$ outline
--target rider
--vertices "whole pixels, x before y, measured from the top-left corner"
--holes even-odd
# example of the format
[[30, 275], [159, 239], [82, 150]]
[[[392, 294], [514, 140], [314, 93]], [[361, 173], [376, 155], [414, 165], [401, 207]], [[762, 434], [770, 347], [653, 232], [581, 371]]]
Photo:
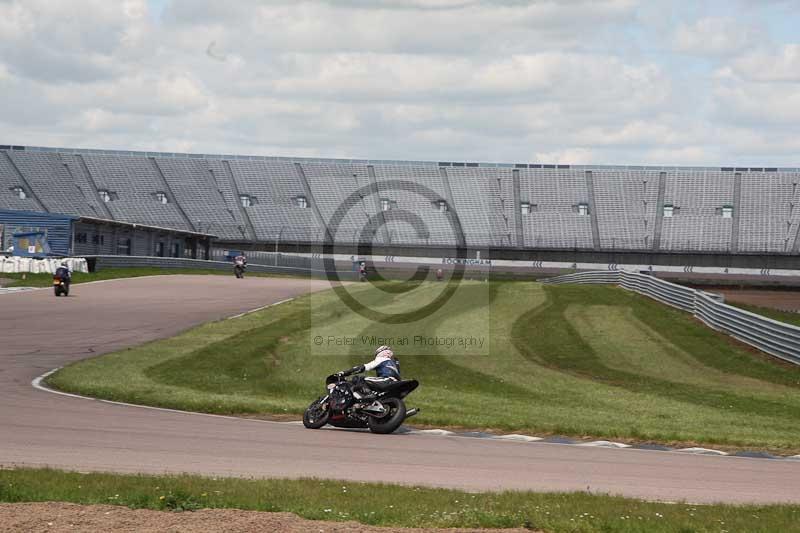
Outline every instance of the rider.
[[246, 257], [242, 254], [235, 256], [233, 260], [235, 266], [239, 266], [246, 267], [247, 263], [247, 261]]
[[382, 345], [375, 350], [373, 360], [365, 364], [359, 365], [348, 370], [339, 372], [337, 375], [342, 377], [365, 372], [375, 370], [377, 376], [364, 378], [366, 380], [372, 382], [399, 381], [401, 378], [399, 367], [399, 363], [392, 350], [389, 346]]
[[53, 275], [62, 279], [68, 283], [71, 281], [71, 277], [72, 273], [70, 267], [66, 261], [62, 261], [62, 262]]

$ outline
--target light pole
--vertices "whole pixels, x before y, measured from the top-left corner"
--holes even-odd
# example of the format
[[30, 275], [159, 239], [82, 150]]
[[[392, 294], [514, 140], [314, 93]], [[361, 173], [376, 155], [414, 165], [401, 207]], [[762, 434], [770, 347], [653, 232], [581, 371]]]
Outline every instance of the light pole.
[[275, 243], [274, 262], [274, 266], [277, 266], [278, 260], [278, 245], [280, 240], [282, 236], [282, 233], [285, 228], [285, 226], [281, 226], [280, 229], [278, 236], [277, 235]]

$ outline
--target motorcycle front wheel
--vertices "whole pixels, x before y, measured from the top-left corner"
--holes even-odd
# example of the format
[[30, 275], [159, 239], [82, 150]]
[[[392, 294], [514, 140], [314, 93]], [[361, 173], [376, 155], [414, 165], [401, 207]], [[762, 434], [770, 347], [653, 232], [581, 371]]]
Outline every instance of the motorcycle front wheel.
[[389, 398], [381, 400], [381, 403], [388, 409], [388, 413], [381, 418], [377, 418], [370, 416], [369, 421], [369, 428], [371, 432], [378, 434], [389, 434], [397, 430], [405, 419], [406, 415], [406, 407], [403, 401], [397, 398]]
[[328, 409], [326, 409], [320, 398], [314, 401], [305, 411], [303, 417], [303, 425], [309, 429], [318, 429], [327, 424], [330, 417], [330, 413]]

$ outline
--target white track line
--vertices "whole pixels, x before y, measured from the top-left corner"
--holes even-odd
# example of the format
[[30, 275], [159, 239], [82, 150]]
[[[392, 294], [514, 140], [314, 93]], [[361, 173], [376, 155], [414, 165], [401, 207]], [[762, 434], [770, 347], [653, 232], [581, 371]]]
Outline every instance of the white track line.
[[[243, 420], [270, 424], [295, 425], [302, 423], [298, 421], [275, 421], [199, 412], [129, 403], [95, 398], [51, 389], [43, 384], [43, 380], [64, 367], [58, 367], [43, 374], [32, 380], [31, 385], [38, 390], [54, 394], [115, 405], [175, 413], [234, 420]], [[579, 442], [565, 445], [574, 446], [599, 447], [622, 449], [636, 449], [640, 451], [659, 451], [655, 450], [638, 449], [626, 444], [606, 441]], [[695, 448], [673, 449], [666, 451], [675, 453], [692, 454], [711, 456], [725, 456], [735, 458], [740, 457], [716, 450], [696, 447]], [[486, 438], [490, 440], [501, 440], [509, 442], [531, 443], [540, 441], [544, 438], [517, 434], [495, 435]], [[442, 429], [428, 429], [418, 430], [412, 429], [405, 434], [444, 437], [461, 437], [458, 433]], [[234, 319], [294, 300], [294, 298], [289, 298], [277, 302], [256, 308], [227, 318]], [[796, 460], [800, 459], [800, 455], [789, 457], [778, 457], [783, 459]], [[101, 280], [91, 283], [97, 283], [115, 280]], [[348, 429], [346, 428], [328, 428], [332, 429]], [[558, 443], [543, 443], [560, 445]]]
[[31, 385], [38, 390], [58, 395], [116, 405], [159, 411], [200, 416], [226, 419], [231, 420], [241, 420], [275, 424], [285, 424], [285, 422], [274, 421], [208, 413], [189, 411], [177, 409], [143, 405], [102, 399], [59, 391], [48, 387], [41, 382], [46, 378], [64, 367], [58, 367], [32, 380]]
[[577, 444], [577, 446], [592, 447], [620, 448], [627, 448], [631, 447], [631, 445], [609, 441], [600, 440], [602, 441], [596, 441], [588, 442]]
[[682, 453], [686, 453], [702, 455], [712, 455], [725, 456], [730, 455], [725, 452], [717, 450], [699, 447], [689, 447], [691, 448], [686, 448], [674, 450], [674, 451]]
[[[170, 408], [143, 405], [95, 398], [72, 393], [63, 392], [50, 388], [43, 384], [43, 380], [64, 367], [58, 367], [47, 372], [39, 376], [32, 380], [31, 385], [38, 390], [58, 395], [116, 405], [145, 409], [200, 416], [220, 418], [234, 420], [246, 420], [276, 424], [285, 424], [285, 422], [273, 421], [207, 413], [196, 412]], [[256, 308], [234, 316], [228, 317], [228, 319], [238, 318], [246, 315], [294, 300], [294, 298], [289, 298]], [[134, 278], [119, 278], [114, 280], [101, 280], [85, 283], [100, 283], [108, 281], [115, 281], [119, 279], [136, 279]], [[157, 277], [155, 276], [139, 276], [142, 277]]]
[[285, 303], [289, 302], [294, 300], [296, 298], [291, 298], [285, 299], [277, 302], [256, 308], [227, 318], [229, 320], [239, 318], [265, 309]]
[[[276, 421], [190, 411], [107, 400], [58, 391], [50, 388], [42, 384], [43, 379], [63, 368], [59, 367], [48, 372], [32, 380], [31, 385], [38, 390], [54, 394], [114, 405], [189, 415], [241, 421], [246, 421], [269, 424], [290, 425], [301, 425], [302, 421]], [[565, 444], [549, 442], [540, 442], [543, 438], [514, 434], [509, 435], [493, 435], [484, 440], [503, 441], [522, 445], [536, 443], [544, 445], [565, 446], [577, 447], [582, 446], [595, 446], [621, 450], [632, 449], [640, 452], [693, 454], [711, 457], [719, 457], [723, 456], [729, 459], [751, 459], [753, 458], [730, 455], [721, 451], [698, 448], [659, 450], [640, 449], [620, 443], [599, 444], [598, 442]], [[474, 438], [462, 436], [457, 433], [442, 429], [429, 429], [421, 430], [412, 429], [401, 434], [436, 437]], [[324, 429], [347, 431], [355, 431], [351, 428], [343, 428], [327, 427]], [[786, 457], [777, 456], [778, 459], [799, 460], [800, 456]]]

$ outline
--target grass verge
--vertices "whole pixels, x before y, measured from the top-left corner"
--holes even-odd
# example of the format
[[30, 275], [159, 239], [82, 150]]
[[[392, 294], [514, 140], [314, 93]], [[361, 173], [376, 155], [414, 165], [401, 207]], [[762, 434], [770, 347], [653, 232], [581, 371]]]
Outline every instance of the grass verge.
[[21, 502], [62, 501], [83, 504], [114, 504], [134, 508], [177, 511], [190, 511], [202, 508], [235, 508], [248, 510], [292, 512], [307, 519], [340, 521], [351, 520], [378, 526], [433, 527], [522, 527], [557, 532], [696, 532], [743, 531], [754, 532], [797, 531], [800, 520], [800, 507], [789, 505], [749, 506], [670, 504], [583, 493], [534, 493], [530, 492], [470, 493], [454, 490], [311, 479], [297, 480], [261, 480], [205, 477], [186, 475], [162, 476], [67, 472], [49, 469], [0, 469], [0, 502]]
[[800, 313], [798, 313], [760, 306], [731, 301], [727, 301], [728, 304], [775, 320], [798, 326], [800, 326]]
[[[147, 267], [133, 267], [129, 268], [108, 268], [92, 273], [74, 272], [72, 280], [73, 284], [77, 284], [95, 281], [161, 275], [232, 275], [232, 271], [209, 269], [182, 269]], [[0, 277], [15, 280], [8, 284], [9, 287], [48, 287], [52, 285], [52, 274], [46, 273], [25, 273], [23, 278], [23, 273], [1, 273]], [[289, 276], [283, 274], [261, 273], [248, 272], [248, 277], [264, 277]]]
[[[390, 337], [401, 360], [404, 375], [419, 379], [422, 385], [407, 401], [423, 410], [412, 422], [431, 427], [448, 426], [539, 435], [552, 434], [631, 441], [768, 450], [780, 454], [800, 454], [800, 371], [759, 357], [685, 314], [644, 297], [615, 287], [549, 286], [524, 282], [463, 282], [445, 308], [412, 324], [384, 324], [350, 311], [332, 292], [319, 293], [237, 319], [207, 324], [175, 337], [70, 365], [49, 378], [47, 384], [58, 389], [113, 400], [216, 413], [253, 415], [298, 414], [322, 392], [325, 375], [365, 361], [375, 345]], [[357, 283], [353, 293], [376, 310], [414, 309], [435, 286], [421, 285], [422, 290], [400, 292]], [[415, 344], [414, 338], [482, 338], [489, 342], [485, 353], [465, 353], [454, 347]], [[358, 342], [316, 347], [311, 338], [340, 339], [347, 334]]]

